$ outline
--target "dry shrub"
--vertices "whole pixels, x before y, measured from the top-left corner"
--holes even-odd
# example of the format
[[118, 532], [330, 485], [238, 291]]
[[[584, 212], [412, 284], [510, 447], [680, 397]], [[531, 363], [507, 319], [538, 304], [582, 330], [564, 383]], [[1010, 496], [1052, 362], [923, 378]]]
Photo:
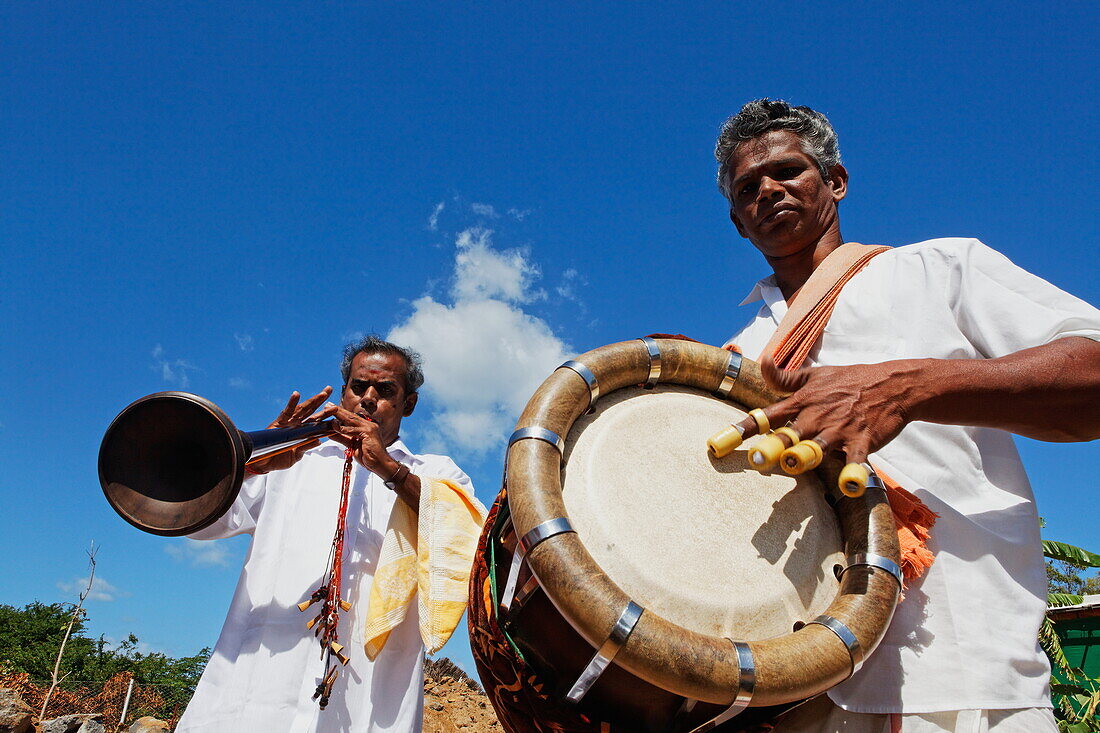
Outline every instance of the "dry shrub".
[[[105, 722], [109, 725], [116, 723], [121, 716], [132, 673], [124, 672], [113, 676], [100, 687], [89, 683], [71, 682], [62, 682], [53, 694], [46, 712], [46, 719], [51, 719], [62, 715], [96, 713], [104, 715]], [[158, 711], [172, 727], [183, 712], [184, 704], [171, 705], [171, 713], [167, 714], [165, 697], [154, 687], [135, 684], [131, 696], [127, 718], [132, 719]], [[14, 689], [24, 701], [34, 709], [39, 710], [50, 683], [31, 680], [27, 673], [4, 672], [0, 674], [0, 686]]]

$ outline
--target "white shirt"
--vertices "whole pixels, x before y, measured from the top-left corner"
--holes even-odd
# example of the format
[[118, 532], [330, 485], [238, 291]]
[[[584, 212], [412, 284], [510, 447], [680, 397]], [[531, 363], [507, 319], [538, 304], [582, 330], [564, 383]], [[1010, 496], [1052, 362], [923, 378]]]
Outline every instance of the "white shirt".
[[[1002, 430], [914, 422], [872, 457], [887, 473], [939, 514], [929, 545], [936, 558], [926, 575], [909, 586], [880, 647], [857, 675], [828, 693], [842, 709], [869, 713], [918, 713], [950, 710], [1049, 707], [1049, 663], [1037, 644], [1037, 631], [1046, 609], [1046, 580], [1033, 493], [1010, 434]], [[1100, 311], [1022, 269], [975, 239], [935, 239], [893, 249], [876, 257], [844, 287], [828, 325], [805, 365], [846, 365], [925, 357], [951, 359], [994, 358], [1072, 335], [1100, 341]], [[745, 302], [761, 298], [765, 303], [746, 327], [731, 339], [750, 358], [757, 359], [788, 309], [773, 276], [760, 281]]]
[[[254, 535], [222, 632], [177, 732], [282, 731], [289, 733], [351, 731], [368, 733], [421, 731], [423, 711], [423, 651], [415, 602], [406, 619], [393, 630], [381, 654], [372, 663], [365, 655], [363, 629], [374, 571], [396, 493], [386, 488], [381, 478], [355, 462], [349, 496], [343, 567], [344, 598], [352, 603], [352, 611], [340, 614], [339, 639], [352, 659], [341, 671], [324, 712], [311, 698], [324, 670], [319, 643], [305, 624], [319, 612], [317, 603], [302, 614], [296, 606], [318, 588], [327, 566], [341, 491], [344, 447], [329, 441], [307, 452], [293, 468], [247, 479], [231, 509], [213, 525], [190, 536], [197, 539], [216, 539], [245, 533]], [[412, 455], [400, 440], [389, 446], [389, 454], [421, 477], [447, 478], [470, 487], [470, 480], [447, 456]]]

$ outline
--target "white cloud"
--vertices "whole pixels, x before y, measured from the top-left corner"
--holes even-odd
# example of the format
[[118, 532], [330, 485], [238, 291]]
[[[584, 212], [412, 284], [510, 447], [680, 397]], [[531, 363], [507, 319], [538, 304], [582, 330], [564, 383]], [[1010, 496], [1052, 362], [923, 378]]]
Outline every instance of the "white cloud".
[[227, 546], [223, 543], [211, 541], [201, 541], [185, 538], [181, 541], [165, 544], [164, 551], [179, 562], [187, 562], [194, 567], [211, 566], [228, 566], [231, 555]]
[[250, 381], [241, 377], [233, 377], [228, 380], [228, 383], [231, 388], [238, 389], [250, 389], [252, 385]]
[[492, 230], [476, 227], [462, 231], [456, 239], [455, 275], [451, 293], [456, 301], [490, 300], [494, 299], [514, 303], [526, 303], [544, 296], [543, 291], [532, 291], [532, 284], [541, 275], [538, 266], [528, 260], [526, 254], [519, 250], [496, 250], [491, 245]]
[[516, 220], [521, 222], [533, 211], [529, 209], [520, 210], [514, 207], [508, 209], [507, 214], [512, 217]]
[[431, 231], [437, 231], [439, 217], [445, 207], [445, 203], [441, 200], [434, 208], [428, 220], [428, 229]]
[[164, 381], [185, 388], [189, 386], [189, 372], [198, 371], [198, 367], [183, 359], [169, 359], [165, 358], [163, 347], [158, 343], [151, 353], [154, 360], [153, 369], [160, 372]]
[[254, 347], [254, 342], [253, 337], [249, 334], [235, 334], [235, 338], [241, 351], [248, 352], [253, 351]]
[[475, 227], [458, 234], [450, 304], [425, 295], [412, 303], [413, 313], [389, 332], [388, 339], [419, 351], [424, 357], [426, 382], [424, 406], [433, 411], [425, 432], [427, 450], [447, 450], [458, 453], [482, 454], [498, 446], [505, 439], [521, 409], [547, 375], [567, 358], [572, 348], [557, 337], [545, 321], [524, 311], [521, 306], [546, 294], [532, 290], [540, 269], [520, 250], [499, 250], [492, 247], [491, 231]]
[[499, 215], [495, 209], [491, 204], [475, 203], [471, 203], [471, 209], [476, 215], [492, 219], [499, 218]]
[[[100, 576], [96, 576], [93, 581], [91, 589], [88, 595], [88, 600], [109, 602], [121, 597], [125, 597], [131, 594], [115, 587]], [[81, 577], [67, 582], [58, 581], [56, 585], [62, 592], [75, 595], [83, 593], [88, 585], [88, 577]]]

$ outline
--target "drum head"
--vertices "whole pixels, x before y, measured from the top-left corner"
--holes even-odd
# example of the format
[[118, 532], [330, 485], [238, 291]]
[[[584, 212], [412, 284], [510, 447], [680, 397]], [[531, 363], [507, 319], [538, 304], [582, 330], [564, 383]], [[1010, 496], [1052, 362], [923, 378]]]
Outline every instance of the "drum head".
[[841, 535], [834, 512], [825, 501], [820, 480], [812, 473], [795, 478], [782, 474], [763, 475], [748, 467], [746, 453], [752, 439], [724, 459], [715, 459], [706, 448], [706, 439], [720, 428], [746, 416], [735, 404], [687, 387], [659, 384], [655, 389], [625, 388], [601, 398], [594, 412], [578, 419], [568, 436], [562, 491], [569, 516], [586, 548], [607, 575], [637, 603], [686, 628], [709, 635], [756, 642], [789, 633], [796, 624], [812, 620], [829, 606], [839, 590], [833, 566], [843, 563]]

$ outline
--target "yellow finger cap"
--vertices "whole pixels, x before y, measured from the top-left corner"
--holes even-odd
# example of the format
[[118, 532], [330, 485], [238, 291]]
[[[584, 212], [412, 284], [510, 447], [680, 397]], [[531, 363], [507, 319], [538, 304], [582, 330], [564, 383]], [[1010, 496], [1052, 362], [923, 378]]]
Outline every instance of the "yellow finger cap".
[[735, 425], [730, 426], [717, 433], [707, 440], [707, 445], [711, 453], [717, 458], [723, 458], [741, 445], [743, 441], [742, 435]]
[[766, 434], [770, 429], [770, 423], [768, 418], [762, 409], [757, 408], [750, 411], [748, 415], [754, 419], [757, 425], [759, 435], [760, 434]]
[[869, 477], [869, 473], [866, 467], [858, 463], [848, 463], [842, 470], [839, 475], [838, 482], [838, 487], [841, 492], [848, 497], [855, 498], [862, 496], [865, 491]]
[[804, 440], [782, 452], [779, 462], [785, 472], [791, 475], [798, 475], [814, 468], [819, 465], [823, 458], [823, 450], [818, 442], [811, 440]]
[[781, 438], [773, 434], [763, 436], [748, 452], [748, 457], [751, 467], [759, 471], [771, 470], [779, 461], [781, 455], [786, 447]]

